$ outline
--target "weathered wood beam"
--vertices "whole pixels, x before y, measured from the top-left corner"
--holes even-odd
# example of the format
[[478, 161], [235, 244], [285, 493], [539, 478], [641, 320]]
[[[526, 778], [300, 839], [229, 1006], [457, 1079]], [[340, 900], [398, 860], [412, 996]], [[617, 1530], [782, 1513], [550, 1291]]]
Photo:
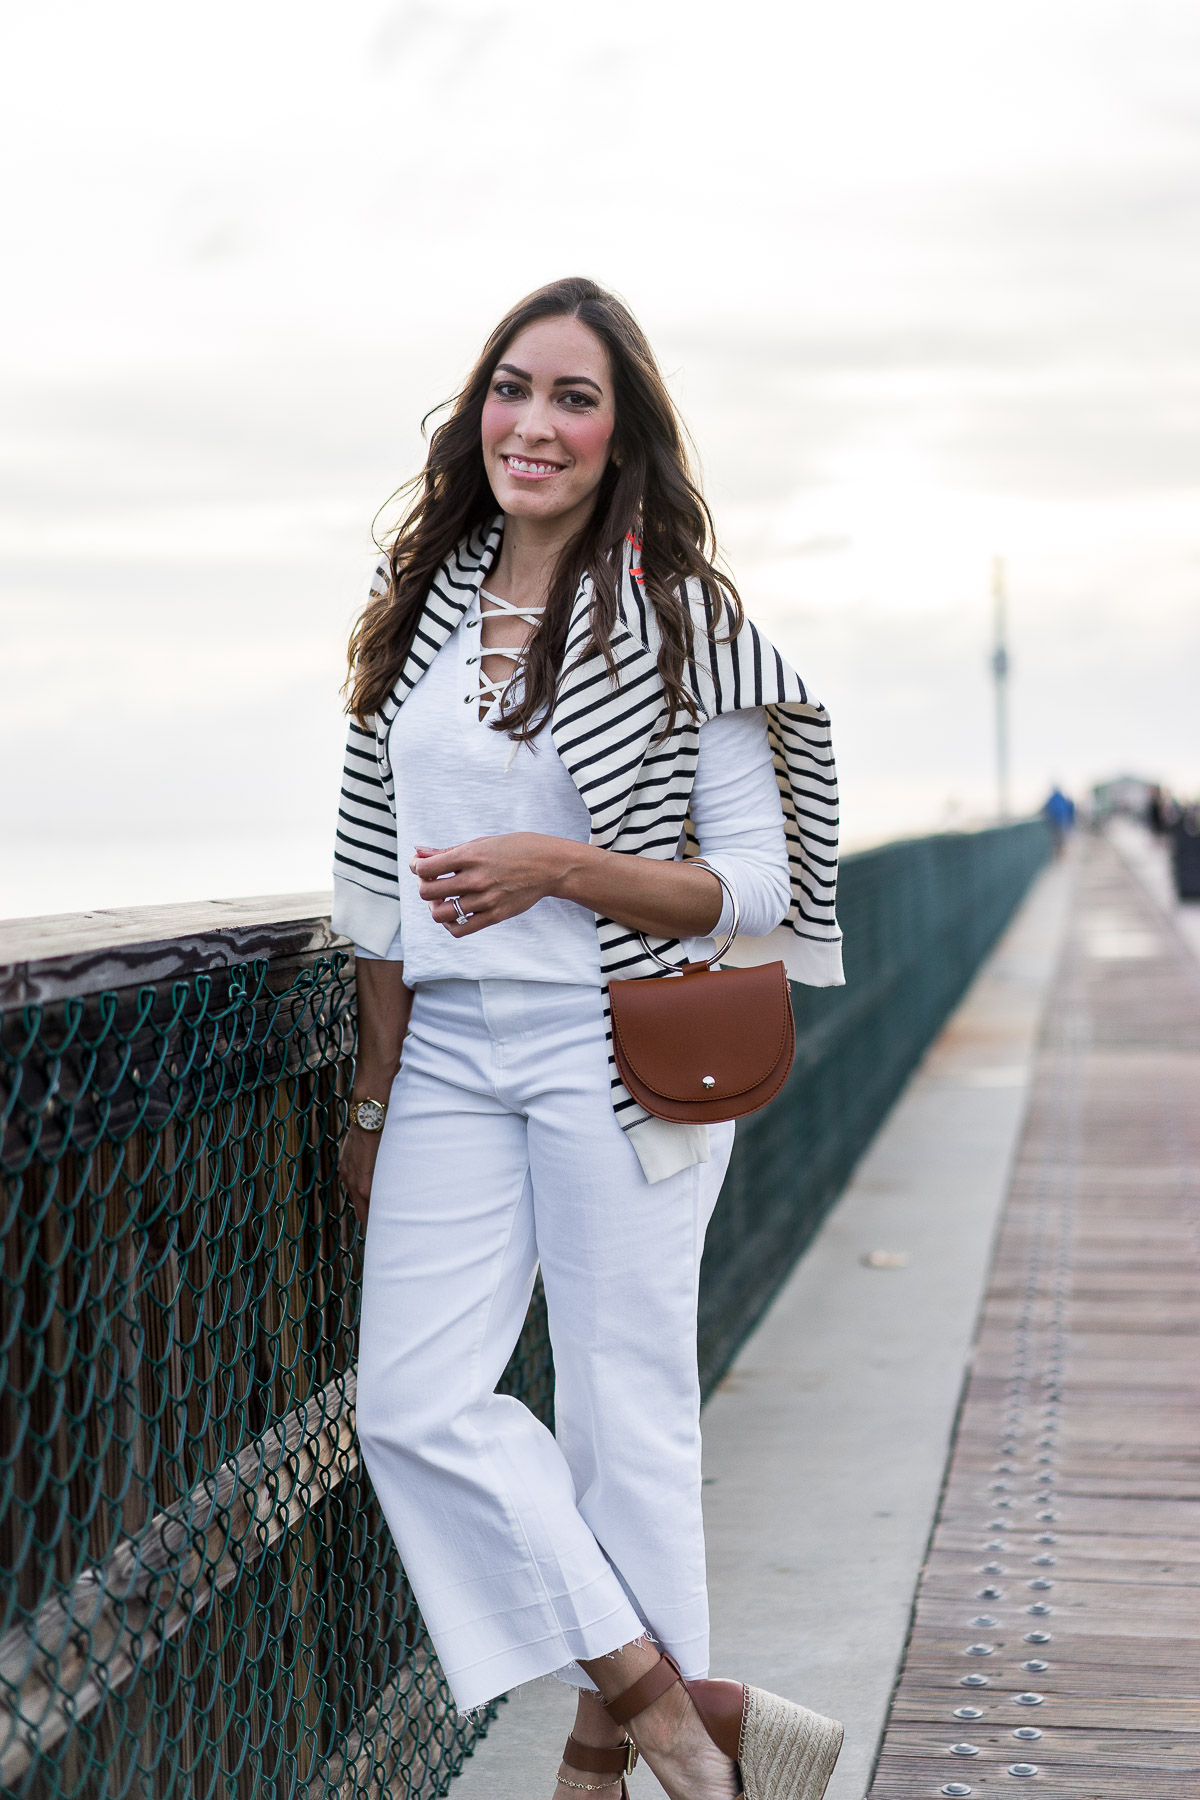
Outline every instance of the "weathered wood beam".
[[[309, 1800], [353, 1800], [364, 1792], [393, 1793], [392, 1780], [402, 1770], [410, 1769], [437, 1726], [455, 1711], [444, 1689], [441, 1668], [427, 1642], [417, 1642], [410, 1656], [384, 1685], [376, 1700], [328, 1759], [323, 1759], [304, 1791]], [[375, 1739], [382, 1732], [390, 1739], [385, 1755], [380, 1754]], [[398, 1715], [405, 1721], [398, 1730], [395, 1722]]]
[[45, 916], [0, 922], [0, 1009], [175, 979], [261, 957], [272, 959], [349, 946], [330, 927], [331, 892], [316, 892]]
[[66, 1594], [49, 1601], [30, 1624], [12, 1628], [0, 1642], [0, 1674], [10, 1691], [0, 1699], [0, 1718], [7, 1714], [11, 1730], [0, 1752], [0, 1779], [6, 1786], [18, 1778], [34, 1758], [60, 1742], [75, 1721], [98, 1709], [109, 1692], [125, 1685], [153, 1661], [162, 1643], [179, 1635], [254, 1561], [308, 1516], [316, 1498], [332, 1492], [359, 1464], [354, 1431], [355, 1373], [353, 1369], [324, 1388], [194, 1488], [186, 1500], [155, 1515], [137, 1537], [122, 1539], [105, 1565], [83, 1571]]

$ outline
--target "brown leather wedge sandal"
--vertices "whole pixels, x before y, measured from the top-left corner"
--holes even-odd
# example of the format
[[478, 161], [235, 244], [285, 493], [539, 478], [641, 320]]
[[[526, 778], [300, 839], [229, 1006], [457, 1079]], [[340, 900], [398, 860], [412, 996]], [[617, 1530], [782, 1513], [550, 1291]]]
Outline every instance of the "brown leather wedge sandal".
[[822, 1800], [842, 1746], [843, 1728], [840, 1724], [768, 1692], [728, 1680], [703, 1679], [684, 1681], [674, 1659], [662, 1652], [658, 1665], [605, 1707], [613, 1722], [624, 1727], [678, 1681], [686, 1688], [713, 1743], [736, 1763], [743, 1792], [738, 1800]]
[[[623, 1745], [606, 1748], [582, 1744], [571, 1733], [568, 1737], [562, 1760], [572, 1769], [590, 1774], [619, 1776], [620, 1800], [630, 1800], [625, 1777], [631, 1774], [638, 1760], [638, 1752], [632, 1738], [627, 1735]], [[559, 1776], [560, 1784], [587, 1792], [612, 1792], [618, 1785], [617, 1781], [587, 1782], [565, 1781]]]

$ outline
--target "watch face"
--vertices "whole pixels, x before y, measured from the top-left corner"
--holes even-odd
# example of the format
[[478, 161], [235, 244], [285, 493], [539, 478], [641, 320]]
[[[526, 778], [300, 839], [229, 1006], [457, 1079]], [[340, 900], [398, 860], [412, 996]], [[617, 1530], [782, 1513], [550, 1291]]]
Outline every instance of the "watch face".
[[362, 1129], [372, 1132], [381, 1130], [384, 1120], [384, 1106], [373, 1100], [366, 1100], [357, 1104], [354, 1110], [355, 1121]]

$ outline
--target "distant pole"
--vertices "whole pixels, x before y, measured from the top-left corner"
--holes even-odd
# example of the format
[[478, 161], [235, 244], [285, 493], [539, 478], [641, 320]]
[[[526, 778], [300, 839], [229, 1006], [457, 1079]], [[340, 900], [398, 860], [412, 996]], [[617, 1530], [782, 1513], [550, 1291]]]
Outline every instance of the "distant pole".
[[1009, 658], [1007, 642], [1006, 595], [1006, 576], [1004, 559], [998, 556], [994, 559], [992, 582], [994, 636], [991, 664], [995, 690], [995, 725], [997, 812], [1000, 820], [1005, 822], [1010, 816], [1009, 793], [1009, 751], [1007, 693]]

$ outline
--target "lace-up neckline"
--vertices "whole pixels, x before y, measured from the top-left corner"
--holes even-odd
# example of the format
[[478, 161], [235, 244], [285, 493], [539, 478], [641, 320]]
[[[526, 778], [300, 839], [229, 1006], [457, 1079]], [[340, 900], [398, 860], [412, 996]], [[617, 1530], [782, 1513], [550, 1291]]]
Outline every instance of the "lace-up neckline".
[[[527, 653], [527, 646], [484, 646], [481, 640], [479, 650], [477, 693], [474, 697], [480, 707], [487, 709], [483, 716], [493, 710], [520, 669]], [[480, 601], [487, 599], [493, 611], [481, 614], [481, 627], [480, 636], [482, 641], [482, 623], [488, 617], [497, 615], [519, 618], [531, 626], [536, 626], [545, 610], [545, 605], [520, 607], [480, 587], [479, 592]], [[485, 675], [482, 665], [484, 657], [500, 657], [515, 665], [504, 678], [492, 679]]]

